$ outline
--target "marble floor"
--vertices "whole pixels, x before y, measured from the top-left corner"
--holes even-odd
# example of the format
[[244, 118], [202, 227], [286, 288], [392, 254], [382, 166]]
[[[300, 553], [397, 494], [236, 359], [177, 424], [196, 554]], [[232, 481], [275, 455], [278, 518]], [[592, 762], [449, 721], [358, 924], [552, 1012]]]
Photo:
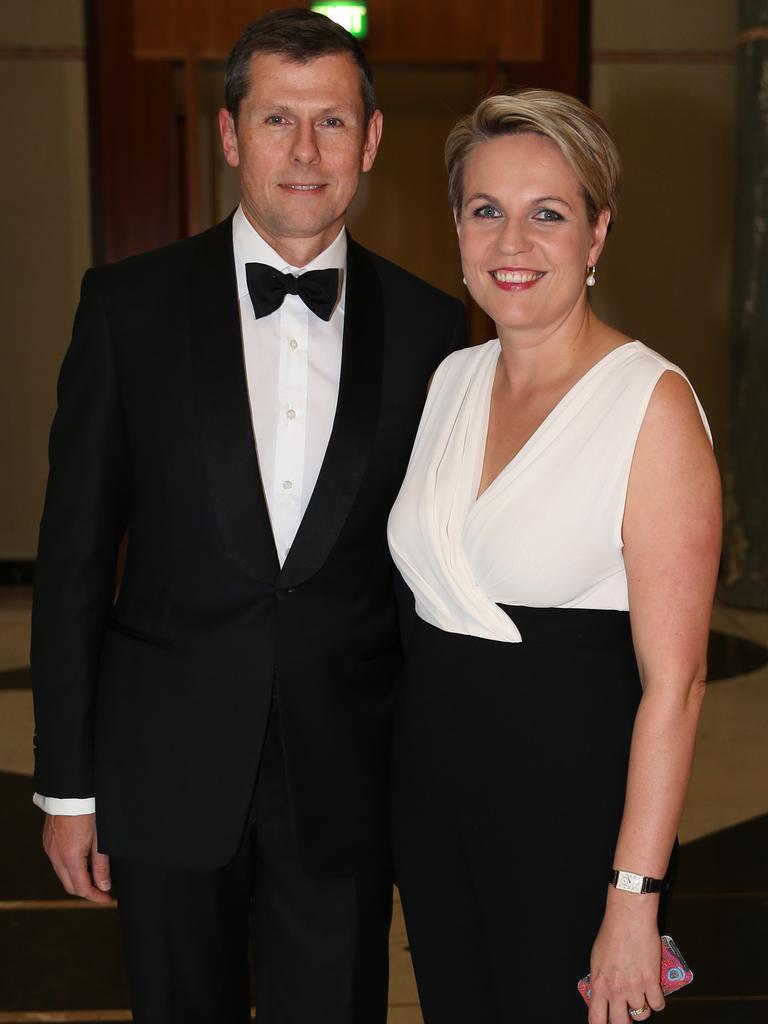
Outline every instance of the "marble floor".
[[[768, 615], [717, 607], [714, 614], [710, 656], [711, 685], [705, 702], [692, 784], [680, 832], [682, 847], [668, 925], [696, 972], [696, 983], [670, 1000], [664, 1024], [766, 1024], [768, 1020], [768, 798]], [[0, 588], [0, 837], [0, 1024], [27, 1021], [130, 1021], [126, 983], [120, 959], [114, 908], [101, 909], [66, 897], [47, 866], [39, 844], [40, 814], [31, 804], [32, 712], [28, 667], [30, 590], [24, 586]], [[422, 1024], [401, 910], [396, 899], [391, 938], [390, 1024]]]

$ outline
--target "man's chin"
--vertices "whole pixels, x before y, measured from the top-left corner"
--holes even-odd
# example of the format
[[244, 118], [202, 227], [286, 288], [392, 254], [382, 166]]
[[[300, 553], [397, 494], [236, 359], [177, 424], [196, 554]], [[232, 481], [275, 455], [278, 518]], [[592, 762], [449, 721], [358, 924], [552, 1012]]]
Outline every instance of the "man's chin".
[[327, 233], [336, 235], [343, 224], [343, 217], [337, 218], [298, 219], [294, 218], [277, 223], [269, 228], [276, 237], [298, 239], [315, 239]]

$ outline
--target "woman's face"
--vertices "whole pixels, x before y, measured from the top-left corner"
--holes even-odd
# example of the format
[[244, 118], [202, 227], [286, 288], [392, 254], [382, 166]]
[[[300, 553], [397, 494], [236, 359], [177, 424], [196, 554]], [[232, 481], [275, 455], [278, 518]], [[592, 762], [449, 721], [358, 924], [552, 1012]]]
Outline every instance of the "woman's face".
[[543, 331], [555, 329], [585, 307], [587, 266], [598, 263], [610, 216], [605, 210], [592, 225], [588, 220], [585, 202], [578, 179], [552, 141], [534, 133], [495, 137], [476, 146], [467, 158], [464, 171], [464, 200], [456, 218], [464, 275], [472, 297], [490, 315], [500, 329]]

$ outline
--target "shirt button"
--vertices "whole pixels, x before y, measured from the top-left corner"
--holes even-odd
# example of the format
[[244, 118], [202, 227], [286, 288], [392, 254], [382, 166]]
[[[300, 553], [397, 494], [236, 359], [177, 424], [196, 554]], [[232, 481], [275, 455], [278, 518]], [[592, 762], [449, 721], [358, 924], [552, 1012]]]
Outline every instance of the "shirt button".
[[292, 338], [289, 343], [289, 348], [290, 346], [291, 350], [296, 350], [298, 347], [298, 343], [296, 339]]
[[292, 481], [288, 480], [284, 480], [282, 485], [284, 490], [289, 490], [293, 487]]
[[296, 413], [294, 409], [290, 408], [292, 409], [288, 409], [286, 414], [288, 418], [292, 420], [296, 417]]

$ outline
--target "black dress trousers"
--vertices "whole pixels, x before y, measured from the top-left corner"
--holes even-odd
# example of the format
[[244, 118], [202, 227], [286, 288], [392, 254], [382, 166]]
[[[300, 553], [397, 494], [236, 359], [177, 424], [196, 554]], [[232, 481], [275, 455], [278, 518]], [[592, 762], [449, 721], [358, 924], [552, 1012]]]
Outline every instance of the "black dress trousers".
[[391, 912], [391, 877], [381, 870], [352, 877], [320, 878], [309, 876], [300, 863], [288, 797], [278, 701], [274, 699], [247, 828], [236, 856], [223, 868], [211, 871], [164, 868], [114, 858], [112, 867], [132, 995], [134, 1020], [140, 1024], [240, 1024], [250, 1019], [251, 1002], [249, 940], [253, 954], [259, 1024], [385, 1024], [387, 1012], [388, 964], [388, 935]]

